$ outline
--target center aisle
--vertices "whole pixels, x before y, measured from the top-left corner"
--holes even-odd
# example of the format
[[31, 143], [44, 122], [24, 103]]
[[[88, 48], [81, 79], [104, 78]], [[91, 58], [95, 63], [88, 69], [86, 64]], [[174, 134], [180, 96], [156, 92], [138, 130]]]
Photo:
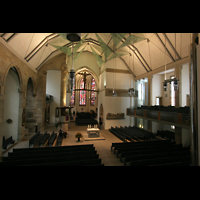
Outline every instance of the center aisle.
[[[99, 158], [101, 158], [101, 163], [105, 166], [124, 166], [124, 164], [120, 162], [120, 160], [114, 154], [112, 150], [111, 152], [111, 147], [112, 143], [121, 142], [121, 140], [120, 140], [107, 130], [100, 130], [100, 134], [104, 136], [106, 140], [99, 140], [85, 141], [84, 138], [81, 138], [79, 143], [77, 140], [78, 139], [74, 137], [77, 132], [81, 132], [84, 136], [84, 134], [87, 134], [87, 126], [77, 126], [76, 127], [75, 122], [70, 122], [69, 125], [69, 130], [67, 131], [68, 135], [67, 138], [63, 138], [62, 146], [76, 145], [93, 144], [94, 144], [95, 149], [97, 150], [97, 154], [99, 154]], [[36, 133], [32, 133], [27, 136], [25, 136], [24, 140], [16, 143], [13, 147], [6, 150], [3, 154], [4, 158], [8, 156], [8, 152], [13, 152], [13, 148], [28, 148], [29, 146], [29, 139]], [[51, 134], [52, 132], [53, 131], [58, 133], [58, 129], [53, 125], [49, 125], [45, 130], [40, 133], [44, 133], [47, 129], [47, 132]]]
[[111, 150], [111, 147], [112, 143], [117, 142], [121, 142], [121, 140], [120, 140], [107, 130], [100, 130], [100, 134], [104, 136], [105, 138], [105, 140], [100, 140], [86, 141], [85, 142], [83, 138], [81, 138], [80, 142], [77, 142], [77, 138], [76, 140], [75, 135], [77, 132], [81, 132], [83, 134], [87, 134], [87, 126], [76, 126], [75, 123], [71, 122], [69, 126], [69, 130], [67, 131], [68, 135], [66, 139], [63, 139], [62, 146], [71, 145], [77, 145], [90, 144], [94, 144], [95, 149], [97, 150], [97, 154], [99, 154], [99, 158], [103, 159], [102, 160], [102, 164], [104, 164], [104, 166], [124, 166], [116, 156]]

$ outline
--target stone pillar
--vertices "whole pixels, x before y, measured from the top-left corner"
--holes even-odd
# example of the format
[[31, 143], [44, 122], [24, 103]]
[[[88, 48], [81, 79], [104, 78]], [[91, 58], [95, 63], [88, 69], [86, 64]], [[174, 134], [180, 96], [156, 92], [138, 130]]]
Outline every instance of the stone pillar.
[[17, 140], [20, 141], [22, 140], [25, 135], [25, 132], [22, 131], [22, 115], [23, 109], [25, 106], [26, 101], [25, 96], [25, 91], [23, 88], [20, 92], [19, 90], [19, 107], [18, 122], [18, 135]]
[[[152, 76], [149, 76], [148, 79], [148, 106], [151, 106], [152, 104]], [[152, 132], [152, 121], [148, 120], [148, 131]]]
[[2, 153], [2, 140], [4, 128], [3, 126], [3, 122], [4, 118], [3, 120], [4, 115], [3, 117], [4, 109], [4, 96], [2, 92], [2, 96], [0, 93], [0, 159], [1, 161]]
[[66, 106], [66, 97], [67, 83], [67, 71], [65, 66], [62, 66], [61, 75], [61, 89], [60, 104], [61, 108], [62, 106]]
[[35, 110], [35, 114], [36, 122], [38, 127], [38, 131], [43, 131], [45, 127], [45, 121], [44, 123], [45, 116], [46, 98], [46, 71], [39, 71], [38, 74], [36, 86], [37, 87], [36, 91], [35, 104], [36, 109]]
[[175, 90], [175, 108], [179, 108], [181, 106], [179, 105], [181, 94], [181, 86], [180, 88], [181, 80], [181, 66], [176, 66], [175, 69], [176, 78], [179, 80], [178, 90]]
[[151, 106], [152, 104], [152, 76], [149, 76], [148, 79], [148, 106]]

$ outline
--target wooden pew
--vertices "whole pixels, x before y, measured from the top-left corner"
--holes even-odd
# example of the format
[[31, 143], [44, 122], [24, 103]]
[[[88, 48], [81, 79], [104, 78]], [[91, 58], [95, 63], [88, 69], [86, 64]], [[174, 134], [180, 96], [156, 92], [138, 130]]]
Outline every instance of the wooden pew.
[[3, 149], [7, 149], [7, 146], [10, 144], [14, 144], [15, 140], [14, 141], [11, 135], [9, 138], [5, 139], [4, 135], [3, 137], [3, 142], [2, 147]]

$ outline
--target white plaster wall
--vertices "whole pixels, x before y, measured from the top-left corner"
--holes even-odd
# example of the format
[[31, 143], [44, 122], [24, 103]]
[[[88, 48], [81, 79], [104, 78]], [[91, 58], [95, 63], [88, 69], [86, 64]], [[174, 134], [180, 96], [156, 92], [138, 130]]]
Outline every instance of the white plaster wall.
[[[131, 74], [115, 73], [110, 72], [106, 72], [106, 88], [113, 88], [113, 87], [117, 89], [130, 89], [128, 88], [133, 87], [133, 76]], [[114, 78], [114, 82], [113, 80]]]
[[106, 85], [107, 87], [106, 78], [106, 72], [104, 71], [99, 77], [99, 90], [101, 90], [105, 89]]
[[162, 84], [163, 80], [163, 76], [158, 74], [154, 74], [156, 75], [153, 75], [152, 82], [152, 104], [153, 106], [156, 105], [156, 97], [161, 97], [162, 95], [162, 91], [163, 89]]
[[[163, 106], [169, 106], [171, 102], [170, 101], [170, 83], [168, 83], [167, 91], [164, 91], [163, 86], [163, 82], [165, 79], [164, 80], [165, 75], [161, 75], [162, 77], [162, 82], [160, 83], [161, 85], [160, 84], [161, 90], [162, 95], [161, 95], [163, 98], [162, 97], [163, 101]], [[166, 79], [170, 79], [170, 76], [174, 75], [175, 72], [171, 72], [166, 74]]]
[[[99, 67], [93, 54], [94, 53], [88, 52], [83, 52], [74, 64], [74, 70], [76, 71], [78, 69], [82, 67], [86, 67], [85, 66], [94, 71], [98, 78], [99, 74]], [[69, 68], [71, 69], [70, 66]]]
[[105, 129], [109, 129], [112, 126], [129, 126], [130, 124], [130, 117], [128, 116], [126, 116], [126, 109], [130, 107], [130, 97], [115, 97], [117, 98], [109, 97], [105, 97], [105, 108], [104, 112], [106, 117], [107, 113], [115, 113], [113, 114], [120, 113], [125, 113], [125, 119], [113, 120], [106, 120], [105, 125]]
[[53, 101], [50, 106], [50, 123], [55, 123], [55, 108], [60, 106], [60, 101], [61, 83], [61, 71], [59, 70], [49, 70], [47, 71], [46, 86], [46, 94], [52, 95], [53, 97]]
[[106, 62], [103, 67], [106, 68], [112, 68], [119, 69], [128, 70], [127, 66], [125, 64], [120, 58], [114, 58], [116, 59], [112, 59]]
[[[17, 140], [18, 130], [18, 126], [19, 108], [19, 95], [18, 91], [19, 87], [19, 80], [17, 74], [12, 70], [10, 70], [7, 76], [5, 90], [5, 96], [4, 115], [4, 131], [3, 136], [5, 136], [5, 140], [6, 139], [11, 136], [12, 136], [14, 140]], [[13, 122], [10, 124], [9, 125], [6, 121], [7, 119], [11, 119]]]
[[182, 78], [182, 86], [181, 84], [182, 90], [182, 105], [179, 105], [183, 107], [186, 106], [186, 95], [189, 94], [190, 94], [190, 90], [189, 77], [189, 63], [182, 66], [182, 74], [181, 72]]
[[[109, 96], [104, 97], [105, 104], [104, 102], [105, 129], [109, 129], [112, 126], [128, 126], [132, 124], [133, 124], [132, 120], [133, 119], [128, 116], [126, 116], [126, 111], [129, 107], [134, 105], [134, 98], [126, 97], [118, 97], [114, 98], [110, 96]], [[110, 88], [121, 89], [128, 89], [135, 86], [135, 82], [132, 75], [132, 74], [117, 73], [109, 72], [103, 72], [102, 75], [101, 84], [102, 86], [106, 85], [106, 88]], [[124, 63], [121, 59], [117, 58], [109, 61], [105, 63], [105, 68], [128, 70], [127, 66]], [[125, 119], [113, 120], [106, 120], [106, 117], [107, 113], [115, 113], [113, 114], [120, 113], [124, 113], [125, 115]]]

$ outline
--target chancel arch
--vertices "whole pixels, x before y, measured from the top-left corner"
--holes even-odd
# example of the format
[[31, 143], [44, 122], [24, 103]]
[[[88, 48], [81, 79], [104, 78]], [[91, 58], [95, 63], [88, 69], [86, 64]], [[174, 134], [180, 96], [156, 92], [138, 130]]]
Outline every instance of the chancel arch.
[[[79, 112], [90, 112], [92, 109], [95, 113], [96, 112], [98, 104], [98, 87], [99, 83], [98, 78], [94, 71], [93, 71], [87, 67], [83, 67], [79, 69], [78, 69], [75, 74], [75, 94], [73, 98], [75, 99], [75, 104], [74, 106], [76, 111]], [[91, 102], [91, 98], [95, 99], [92, 104]], [[92, 82], [95, 83], [93, 87], [92, 86]], [[95, 95], [93, 94], [94, 92], [95, 94]], [[85, 97], [85, 101], [84, 99]]]

